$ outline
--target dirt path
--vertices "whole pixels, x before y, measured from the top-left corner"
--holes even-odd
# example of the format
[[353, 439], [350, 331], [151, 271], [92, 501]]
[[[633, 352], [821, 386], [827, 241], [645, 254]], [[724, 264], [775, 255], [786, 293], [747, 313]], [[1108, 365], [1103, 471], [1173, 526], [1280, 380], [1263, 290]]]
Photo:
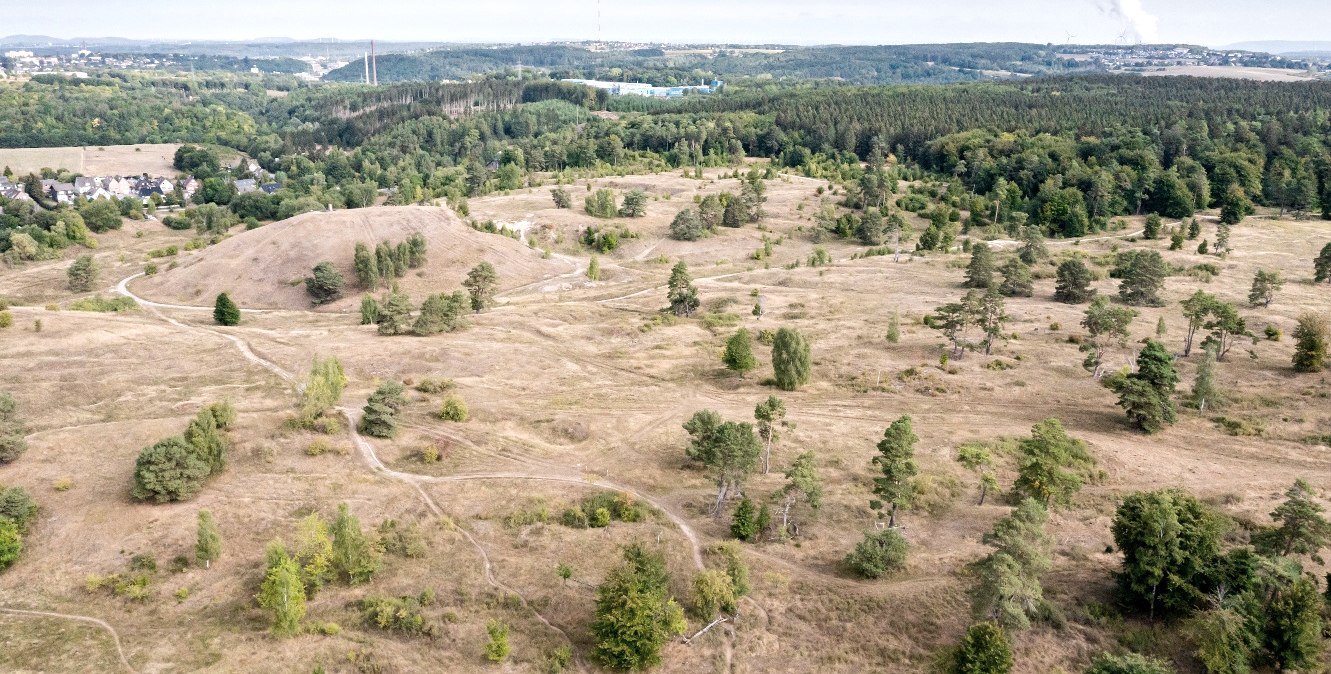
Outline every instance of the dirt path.
[[132, 674], [138, 674], [125, 656], [117, 630], [105, 621], [94, 617], [70, 614], [9, 608], [0, 607], [0, 613], [23, 616], [52, 618], [77, 621], [91, 624], [104, 629], [111, 635], [120, 661], [124, 668]]

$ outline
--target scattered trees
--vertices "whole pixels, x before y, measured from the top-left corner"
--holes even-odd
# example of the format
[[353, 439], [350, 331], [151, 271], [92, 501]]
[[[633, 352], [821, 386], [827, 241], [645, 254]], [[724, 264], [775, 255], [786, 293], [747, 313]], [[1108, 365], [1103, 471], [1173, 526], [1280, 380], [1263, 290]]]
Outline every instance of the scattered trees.
[[792, 391], [809, 382], [811, 375], [811, 353], [810, 344], [802, 334], [791, 328], [780, 328], [776, 333], [772, 348], [772, 361], [775, 383], [781, 390]]
[[1212, 308], [1219, 301], [1216, 297], [1201, 290], [1197, 290], [1193, 295], [1181, 302], [1184, 315], [1187, 320], [1187, 330], [1185, 335], [1183, 357], [1190, 356], [1196, 333], [1203, 325]]
[[799, 455], [785, 474], [788, 483], [780, 490], [781, 502], [781, 523], [780, 532], [783, 537], [790, 535], [791, 509], [802, 500], [815, 512], [821, 507], [821, 485], [817, 472], [815, 455], [811, 450]]
[[67, 270], [68, 288], [74, 292], [88, 292], [92, 290], [96, 283], [97, 276], [99, 271], [92, 255], [82, 255], [76, 259]]
[[610, 573], [604, 583], [597, 589], [596, 616], [591, 628], [594, 643], [592, 656], [603, 666], [619, 670], [643, 670], [660, 664], [662, 648], [667, 640], [684, 632], [687, 627], [682, 610], [669, 593], [669, 579], [662, 555], [635, 544], [625, 547], [624, 562]]
[[305, 279], [305, 285], [307, 293], [311, 298], [312, 303], [317, 306], [332, 302], [342, 297], [345, 283], [343, 278], [330, 261], [322, 261], [313, 268], [311, 276]]
[[1090, 271], [1082, 261], [1076, 258], [1063, 261], [1058, 267], [1056, 274], [1057, 278], [1054, 297], [1057, 301], [1070, 304], [1079, 304], [1088, 301], [1095, 295], [1095, 291], [1090, 286], [1093, 277]]
[[723, 356], [723, 362], [728, 369], [738, 373], [742, 376], [756, 367], [757, 363], [752, 350], [752, 341], [749, 331], [745, 328], [740, 328], [732, 337], [727, 340]]
[[895, 518], [899, 507], [908, 507], [915, 493], [913, 478], [919, 472], [914, 457], [914, 445], [920, 439], [912, 431], [911, 416], [905, 415], [893, 422], [884, 432], [884, 438], [877, 444], [878, 454], [872, 458], [872, 462], [881, 471], [881, 476], [874, 479], [873, 493], [877, 498], [870, 501], [870, 508], [880, 512], [887, 508], [888, 528], [895, 528]]
[[669, 304], [668, 310], [677, 316], [690, 316], [700, 305], [696, 287], [694, 286], [686, 264], [682, 260], [673, 267], [668, 283], [668, 293], [667, 297]]
[[[608, 189], [599, 189], [584, 199], [584, 210], [590, 215], [601, 218], [614, 218], [618, 212], [614, 192]], [[558, 203], [558, 196], [555, 201]]]
[[224, 326], [234, 326], [239, 324], [241, 315], [240, 310], [237, 306], [229, 297], [227, 293], [223, 292], [218, 295], [215, 301], [215, 305], [213, 314], [215, 322]]
[[476, 314], [492, 305], [498, 285], [497, 271], [488, 261], [483, 261], [469, 271], [467, 278], [463, 281], [463, 285], [467, 290], [470, 297], [471, 307]]
[[338, 360], [334, 357], [323, 359], [316, 357], [313, 361], [310, 374], [301, 387], [301, 395], [300, 412], [297, 421], [300, 426], [306, 428], [316, 428], [323, 417], [337, 404], [348, 381]]

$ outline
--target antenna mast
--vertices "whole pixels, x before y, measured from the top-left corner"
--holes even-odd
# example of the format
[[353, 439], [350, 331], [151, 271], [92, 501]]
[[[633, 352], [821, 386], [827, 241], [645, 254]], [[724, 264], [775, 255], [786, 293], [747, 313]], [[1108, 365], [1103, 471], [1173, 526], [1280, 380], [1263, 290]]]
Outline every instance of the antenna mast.
[[377, 58], [375, 41], [371, 39], [371, 49], [370, 56], [371, 60], [372, 84], [373, 86], [377, 86]]

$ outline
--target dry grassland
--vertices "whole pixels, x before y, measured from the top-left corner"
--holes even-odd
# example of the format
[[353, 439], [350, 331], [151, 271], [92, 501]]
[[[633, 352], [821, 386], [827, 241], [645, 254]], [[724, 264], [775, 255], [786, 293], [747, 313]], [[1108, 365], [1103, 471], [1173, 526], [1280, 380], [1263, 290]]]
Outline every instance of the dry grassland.
[[[70, 299], [62, 287], [67, 260], [2, 271], [0, 294], [22, 298], [12, 329], [0, 330], [0, 389], [13, 391], [32, 427], [27, 455], [0, 470], [0, 483], [24, 486], [43, 506], [22, 560], [0, 577], [0, 605], [100, 617], [115, 627], [137, 671], [410, 672], [496, 671], [482, 656], [487, 619], [512, 624], [513, 658], [503, 671], [538, 672], [547, 652], [568, 642], [585, 655], [596, 585], [617, 561], [617, 546], [635, 539], [665, 551], [681, 598], [694, 569], [690, 542], [665, 516], [579, 531], [555, 523], [509, 526], [513, 513], [558, 512], [593, 489], [532, 479], [549, 476], [603, 480], [629, 486], [685, 520], [707, 546], [727, 537], [727, 524], [705, 514], [715, 489], [704, 474], [685, 465], [683, 421], [704, 407], [742, 421], [774, 390], [759, 383], [770, 371], [767, 349], [759, 347], [760, 370], [741, 380], [721, 369], [720, 351], [734, 328], [796, 327], [813, 339], [814, 382], [784, 398], [795, 427], [776, 447], [773, 474], [753, 477], [746, 491], [763, 498], [782, 485], [781, 470], [801, 451], [817, 452], [825, 503], [817, 517], [803, 515], [797, 541], [743, 547], [755, 588], [733, 630], [668, 647], [662, 672], [725, 672], [729, 640], [733, 672], [921, 672], [969, 623], [963, 566], [986, 553], [979, 537], [1009, 509], [1000, 498], [976, 507], [977, 483], [953, 459], [961, 442], [1025, 435], [1036, 422], [1054, 415], [1087, 443], [1105, 474], [1050, 520], [1058, 551], [1046, 591], [1069, 619], [1063, 631], [1041, 625], [1017, 638], [1018, 672], [1075, 671], [1129, 630], [1095, 621], [1085, 607], [1108, 600], [1117, 556], [1105, 553], [1115, 500], [1133, 490], [1182, 485], [1236, 517], [1262, 521], [1295, 477], [1331, 488], [1329, 450], [1303, 442], [1310, 435], [1331, 433], [1328, 377], [1290, 372], [1291, 340], [1239, 345], [1218, 373], [1234, 400], [1222, 413], [1263, 429], [1261, 436], [1233, 437], [1207, 418], [1187, 410], [1167, 432], [1146, 438], [1129, 430], [1112, 394], [1091, 380], [1073, 343], [1084, 308], [1053, 303], [1052, 263], [1082, 253], [1103, 276], [1113, 246], [1156, 247], [1174, 265], [1217, 264], [1222, 272], [1207, 284], [1185, 274], [1169, 278], [1164, 309], [1145, 309], [1133, 325], [1134, 340], [1151, 336], [1163, 314], [1176, 350], [1185, 327], [1176, 303], [1199, 287], [1241, 304], [1256, 269], [1278, 269], [1290, 280], [1271, 308], [1242, 308], [1255, 332], [1273, 323], [1288, 335], [1301, 309], [1331, 309], [1325, 289], [1311, 286], [1311, 258], [1328, 238], [1324, 222], [1252, 219], [1234, 230], [1229, 259], [1166, 251], [1167, 242], [1051, 242], [1054, 262], [1040, 268], [1035, 297], [1008, 301], [1012, 337], [990, 357], [967, 355], [950, 374], [937, 366], [941, 338], [919, 318], [961, 294], [962, 255], [849, 260], [862, 247], [830, 242], [831, 266], [782, 268], [807, 257], [817, 181], [788, 177], [769, 182], [768, 221], [692, 243], [666, 239], [669, 220], [697, 194], [738, 187], [734, 179], [693, 180], [664, 175], [598, 180], [594, 186], [650, 193], [649, 217], [622, 222], [640, 235], [601, 260], [604, 281], [586, 281], [587, 251], [575, 245], [578, 229], [595, 221], [578, 210], [554, 210], [546, 188], [471, 201], [472, 216], [505, 224], [527, 221], [536, 247], [467, 228], [441, 209], [407, 208], [308, 215], [241, 234], [203, 251], [180, 255], [179, 268], [130, 284], [136, 293], [156, 301], [211, 305], [213, 293], [225, 288], [245, 307], [273, 307], [233, 328], [213, 327], [209, 311], [167, 309], [112, 315], [44, 310], [43, 303]], [[402, 285], [417, 303], [428, 292], [450, 291], [480, 258], [497, 263], [504, 291], [498, 307], [474, 318], [466, 331], [429, 338], [382, 337], [338, 311], [307, 312], [293, 280], [322, 258], [348, 270], [355, 240], [401, 239], [414, 230], [429, 237], [429, 265]], [[388, 518], [421, 524], [431, 551], [423, 560], [389, 557], [383, 573], [367, 586], [328, 588], [310, 604], [309, 621], [340, 623], [340, 635], [273, 640], [254, 601], [267, 540], [294, 537], [296, 521], [309, 512], [329, 514], [344, 500], [369, 528]], [[317, 436], [284, 428], [296, 400], [289, 383], [245, 360], [224, 334], [242, 338], [258, 356], [299, 374], [316, 355], [341, 358], [351, 381], [343, 405], [358, 408], [381, 379], [452, 378], [475, 418], [459, 425], [433, 417], [443, 396], [412, 392], [400, 435], [371, 443], [389, 469], [433, 477], [420, 487], [448, 516], [435, 518], [414, 488], [369, 470], [346, 433], [325, 437], [336, 450], [315, 458], [304, 451]], [[839, 560], [875, 521], [869, 507], [870, 455], [888, 422], [912, 414], [929, 499], [902, 516], [912, 552], [906, 572], [874, 583], [848, 577]], [[188, 503], [147, 506], [128, 497], [135, 456], [144, 445], [181, 430], [201, 404], [230, 399], [241, 412], [228, 467]], [[0, 615], [0, 670], [114, 671], [116, 660], [107, 635], [82, 625]], [[367, 595], [415, 594], [428, 587], [441, 598], [428, 614], [443, 627], [436, 640], [397, 637], [364, 626], [349, 603]], [[180, 236], [144, 222], [100, 239], [104, 286], [139, 270], [144, 252]], [[84, 591], [84, 576], [124, 571], [132, 554], [149, 552], [159, 561], [152, 598], [141, 604]], [[677, 257], [690, 263], [706, 310], [735, 317], [659, 324], [668, 269]], [[165, 571], [172, 557], [191, 554], [196, 512], [212, 510], [224, 534], [224, 556], [210, 570]], [[463, 530], [487, 552], [494, 577], [526, 598], [528, 610], [487, 584], [479, 554]], [[768, 265], [748, 258], [764, 236], [783, 237]], [[899, 345], [883, 339], [892, 312], [903, 319]], [[560, 561], [574, 565], [573, 581], [564, 586], [554, 572]], [[1010, 455], [1001, 460], [1000, 481], [1010, 485], [1016, 471]], [[749, 314], [756, 288], [768, 312], [759, 322]], [[422, 463], [421, 449], [440, 448], [441, 462]], [[1198, 356], [1180, 364], [1184, 382], [1190, 382]], [[51, 485], [66, 477], [74, 487], [59, 493]], [[497, 473], [509, 479], [448, 479]], [[1114, 280], [1095, 285], [1113, 295]]]

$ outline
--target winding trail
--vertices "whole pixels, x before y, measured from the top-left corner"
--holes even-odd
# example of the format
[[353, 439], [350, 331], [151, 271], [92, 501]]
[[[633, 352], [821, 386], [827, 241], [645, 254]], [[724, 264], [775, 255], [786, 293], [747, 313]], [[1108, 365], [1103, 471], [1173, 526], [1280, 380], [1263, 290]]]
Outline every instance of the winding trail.
[[117, 630], [108, 623], [98, 618], [80, 615], [0, 607], [0, 613], [33, 617], [43, 617], [77, 621], [91, 624], [106, 630], [111, 636], [119, 659], [123, 667], [132, 674], [137, 674], [137, 670], [130, 664], [125, 655]]

